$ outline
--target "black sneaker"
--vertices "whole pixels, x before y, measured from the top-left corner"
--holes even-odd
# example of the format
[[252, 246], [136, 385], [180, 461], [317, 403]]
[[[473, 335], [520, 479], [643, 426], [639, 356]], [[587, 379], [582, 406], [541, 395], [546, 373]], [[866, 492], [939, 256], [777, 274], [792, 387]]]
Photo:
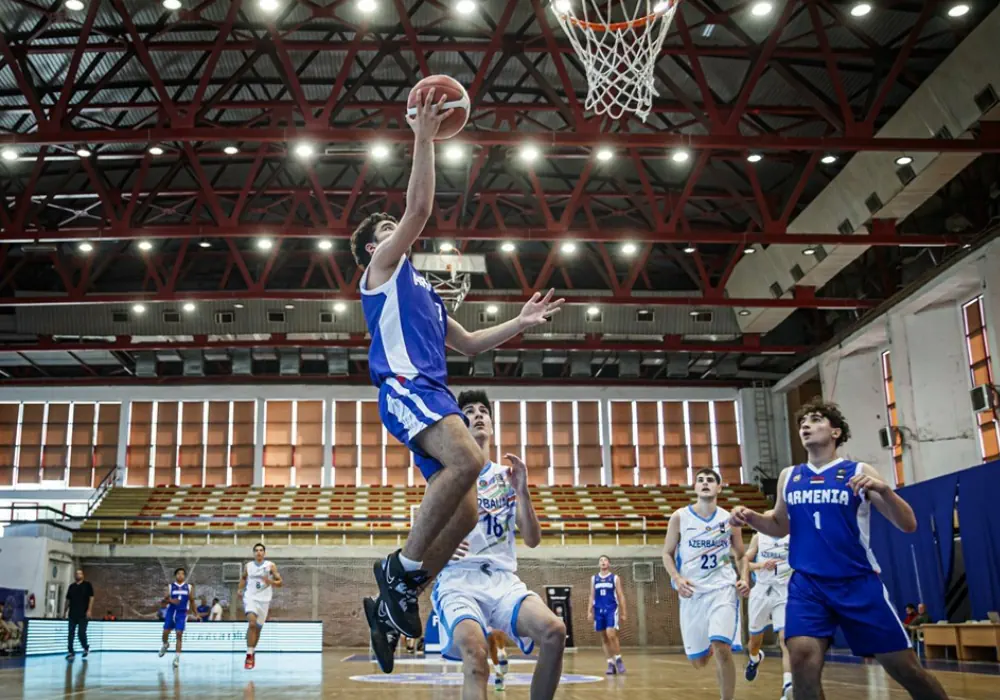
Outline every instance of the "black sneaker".
[[380, 599], [376, 600], [366, 597], [363, 601], [364, 609], [370, 630], [371, 646], [380, 670], [387, 674], [392, 673], [394, 666], [394, 657], [400, 635], [390, 624], [385, 613], [385, 606]]
[[82, 657], [85, 661], [88, 657], [89, 653], [89, 647], [88, 649], [84, 649], [82, 655]]
[[399, 549], [384, 560], [376, 563], [373, 570], [380, 589], [380, 600], [389, 624], [402, 634], [410, 638], [419, 639], [422, 635], [422, 624], [418, 607], [418, 591], [428, 580], [427, 572], [423, 570], [408, 572], [404, 570], [399, 559]]
[[64, 658], [68, 661], [73, 661], [75, 657], [75, 653], [68, 653]]

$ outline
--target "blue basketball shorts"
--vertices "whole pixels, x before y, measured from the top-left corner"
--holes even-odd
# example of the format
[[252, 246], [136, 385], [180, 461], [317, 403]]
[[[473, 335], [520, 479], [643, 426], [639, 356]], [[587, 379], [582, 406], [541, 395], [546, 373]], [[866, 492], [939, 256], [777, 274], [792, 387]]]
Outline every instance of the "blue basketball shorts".
[[414, 462], [427, 480], [444, 467], [440, 462], [423, 451], [416, 438], [426, 429], [453, 414], [461, 416], [467, 422], [454, 396], [450, 391], [418, 381], [411, 382], [390, 377], [383, 382], [379, 391], [379, 412], [386, 431], [410, 449], [414, 456]]
[[594, 608], [594, 619], [595, 631], [601, 632], [607, 629], [619, 630], [619, 622], [618, 608]]
[[185, 630], [187, 614], [185, 610], [175, 609], [172, 607], [168, 607], [165, 616], [163, 630], [175, 630], [181, 632]]
[[852, 652], [858, 656], [871, 656], [912, 648], [911, 640], [890, 601], [888, 593], [877, 573], [843, 578], [814, 577], [797, 570], [792, 576], [789, 585], [785, 632], [786, 640], [798, 636], [832, 639], [838, 626], [842, 629]]

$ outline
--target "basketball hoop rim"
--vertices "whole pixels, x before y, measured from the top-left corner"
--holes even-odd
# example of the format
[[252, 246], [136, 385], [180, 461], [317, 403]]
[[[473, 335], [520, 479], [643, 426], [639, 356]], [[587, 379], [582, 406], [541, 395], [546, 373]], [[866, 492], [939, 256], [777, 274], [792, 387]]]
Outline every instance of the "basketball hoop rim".
[[681, 0], [667, 0], [667, 7], [659, 12], [655, 12], [640, 18], [623, 22], [608, 24], [592, 22], [578, 19], [569, 14], [555, 10], [556, 15], [560, 18], [576, 27], [590, 30], [596, 32], [619, 32], [634, 28], [640, 28], [673, 11]]

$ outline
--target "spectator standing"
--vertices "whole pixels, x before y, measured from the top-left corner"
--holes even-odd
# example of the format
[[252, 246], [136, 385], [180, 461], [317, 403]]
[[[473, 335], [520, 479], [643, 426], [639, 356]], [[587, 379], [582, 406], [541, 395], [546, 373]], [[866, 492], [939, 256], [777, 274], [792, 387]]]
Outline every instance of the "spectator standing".
[[210, 614], [210, 621], [223, 621], [223, 609], [218, 598], [214, 598]]
[[66, 605], [65, 614], [69, 621], [68, 630], [68, 651], [66, 659], [71, 661], [75, 658], [74, 643], [74, 636], [78, 634], [80, 644], [83, 648], [82, 658], [86, 659], [89, 653], [89, 646], [86, 633], [88, 622], [91, 617], [94, 594], [93, 588], [89, 581], [85, 581], [83, 569], [77, 569], [75, 573], [75, 582], [69, 586], [66, 597]]

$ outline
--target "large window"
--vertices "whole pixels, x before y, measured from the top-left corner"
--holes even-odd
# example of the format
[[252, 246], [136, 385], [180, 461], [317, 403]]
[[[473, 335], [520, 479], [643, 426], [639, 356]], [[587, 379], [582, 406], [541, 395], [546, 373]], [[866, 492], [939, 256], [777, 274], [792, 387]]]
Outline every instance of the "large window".
[[[987, 335], [982, 295], [966, 303], [963, 308], [966, 342], [970, 370], [971, 386], [995, 385], [991, 364], [991, 358]], [[1000, 440], [998, 436], [1000, 425], [996, 411], [990, 412], [986, 411], [977, 413], [980, 445], [984, 461], [990, 461], [1000, 458]]]
[[714, 468], [726, 483], [742, 483], [742, 464], [736, 403], [732, 401], [611, 401], [611, 432], [612, 474], [615, 484], [640, 485], [689, 484], [695, 471], [705, 467]]
[[891, 364], [891, 353], [887, 351], [882, 354], [882, 370], [884, 391], [886, 406], [886, 422], [892, 433], [894, 441], [892, 448], [896, 486], [902, 486], [904, 482], [903, 461], [903, 447], [901, 437], [895, 429], [898, 425], [898, 420]]

